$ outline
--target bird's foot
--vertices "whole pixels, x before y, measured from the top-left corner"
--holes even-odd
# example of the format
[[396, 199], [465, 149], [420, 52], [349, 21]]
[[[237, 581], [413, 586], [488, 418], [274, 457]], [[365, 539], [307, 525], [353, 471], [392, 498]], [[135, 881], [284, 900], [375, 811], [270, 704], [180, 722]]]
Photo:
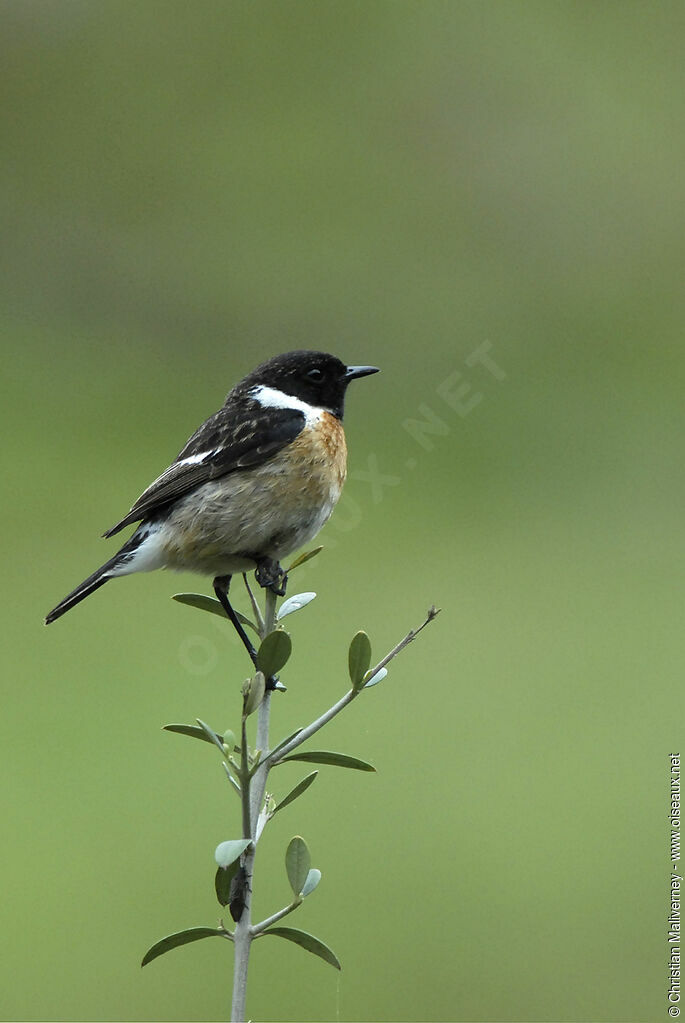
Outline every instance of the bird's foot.
[[278, 596], [284, 596], [286, 592], [287, 582], [287, 574], [281, 566], [278, 561], [271, 558], [265, 558], [257, 560], [257, 567], [255, 575], [258, 583], [262, 588], [269, 589]]

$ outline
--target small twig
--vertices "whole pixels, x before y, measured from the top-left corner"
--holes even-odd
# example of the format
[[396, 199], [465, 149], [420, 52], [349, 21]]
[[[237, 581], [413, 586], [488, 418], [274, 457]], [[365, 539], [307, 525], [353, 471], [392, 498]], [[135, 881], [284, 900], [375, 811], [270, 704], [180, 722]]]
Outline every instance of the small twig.
[[[314, 734], [336, 715], [363, 691], [363, 686], [361, 689], [348, 691], [337, 703], [308, 726], [303, 729], [289, 742], [279, 749], [275, 757], [272, 753], [263, 760], [261, 766], [272, 767], [279, 763], [290, 753]], [[417, 628], [411, 631], [372, 669], [368, 673], [370, 678], [393, 659], [410, 643], [414, 640], [426, 625], [433, 621], [439, 612], [435, 607], [431, 606], [423, 623]]]
[[412, 642], [425, 627], [437, 617], [441, 610], [432, 605], [429, 609], [423, 623], [416, 629], [412, 630], [372, 669], [368, 673], [370, 678], [384, 667], [408, 645]]
[[243, 573], [243, 580], [249, 596], [252, 609], [260, 638], [264, 638], [264, 619], [262, 613], [251, 588], [246, 573]]
[[253, 938], [257, 936], [269, 927], [299, 907], [303, 900], [299, 897], [286, 907], [252, 927], [251, 932]]
[[314, 734], [358, 696], [362, 690], [350, 690], [333, 706], [308, 726], [300, 731], [296, 737], [280, 749], [277, 756], [272, 758], [268, 755], [262, 763], [268, 765], [269, 768], [281, 762], [284, 757]]

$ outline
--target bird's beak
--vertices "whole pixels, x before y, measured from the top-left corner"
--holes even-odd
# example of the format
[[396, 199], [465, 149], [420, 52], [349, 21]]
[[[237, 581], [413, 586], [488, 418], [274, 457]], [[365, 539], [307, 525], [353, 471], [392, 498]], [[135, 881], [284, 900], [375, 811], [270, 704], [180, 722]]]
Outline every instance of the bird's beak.
[[380, 372], [377, 367], [369, 366], [350, 366], [346, 368], [345, 378], [347, 381]]

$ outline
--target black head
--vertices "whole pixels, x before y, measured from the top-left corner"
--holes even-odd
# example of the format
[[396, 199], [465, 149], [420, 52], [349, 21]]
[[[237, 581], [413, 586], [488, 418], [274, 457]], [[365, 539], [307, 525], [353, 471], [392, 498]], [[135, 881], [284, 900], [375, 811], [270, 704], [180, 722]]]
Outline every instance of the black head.
[[269, 387], [314, 406], [324, 408], [342, 420], [346, 388], [352, 379], [378, 372], [377, 367], [365, 366], [347, 366], [336, 357], [322, 352], [299, 350], [279, 355], [260, 365], [240, 383], [241, 390], [261, 385]]

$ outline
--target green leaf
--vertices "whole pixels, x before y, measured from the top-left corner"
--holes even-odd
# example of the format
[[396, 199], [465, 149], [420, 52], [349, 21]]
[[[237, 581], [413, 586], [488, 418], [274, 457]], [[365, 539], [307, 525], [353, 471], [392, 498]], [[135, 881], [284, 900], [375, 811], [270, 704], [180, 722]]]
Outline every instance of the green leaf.
[[368, 635], [363, 631], [359, 631], [353, 638], [350, 644], [348, 656], [349, 673], [353, 688], [358, 691], [362, 686], [363, 678], [369, 668], [371, 660], [371, 645]]
[[215, 744], [218, 738], [220, 742], [220, 737], [214, 732], [215, 738], [210, 737], [206, 730], [198, 726], [192, 725], [178, 724], [174, 723], [163, 726], [164, 730], [197, 738], [202, 740], [211, 744]]
[[201, 729], [205, 734], [209, 741], [215, 744], [224, 756], [226, 755], [222, 738], [208, 725], [200, 719], [198, 717], [196, 720]]
[[249, 682], [247, 694], [244, 703], [244, 714], [247, 718], [259, 707], [264, 697], [266, 681], [263, 671], [257, 671], [255, 675]]
[[303, 839], [299, 836], [295, 836], [288, 845], [285, 858], [287, 875], [292, 889], [295, 896], [299, 896], [307, 880], [311, 864], [311, 859], [308, 847]]
[[140, 965], [145, 966], [151, 961], [172, 949], [198, 940], [206, 937], [215, 936], [228, 937], [225, 930], [205, 927], [194, 927], [167, 936], [152, 946], [146, 953]]
[[[207, 725], [203, 723], [203, 727], [192, 725], [178, 724], [174, 723], [163, 726], [163, 730], [196, 738], [211, 744], [217, 745], [225, 756], [222, 738]], [[233, 745], [233, 751], [237, 753], [241, 752], [240, 745]], [[229, 733], [225, 733], [224, 737]]]
[[251, 839], [242, 839], [240, 840], [230, 840], [220, 843], [215, 850], [214, 858], [219, 867], [224, 868], [229, 866], [237, 860], [251, 843]]
[[275, 813], [291, 803], [308, 789], [318, 775], [318, 771], [314, 771], [299, 782], [274, 808], [272, 812]]
[[292, 646], [289, 634], [281, 629], [277, 629], [266, 636], [260, 645], [257, 655], [258, 667], [268, 679], [281, 670], [291, 656]]
[[276, 617], [278, 621], [282, 620], [286, 616], [295, 612], [306, 606], [316, 597], [316, 592], [303, 592], [287, 599], [281, 606], [277, 613]]
[[291, 941], [323, 959], [323, 960], [337, 969], [341, 971], [341, 964], [333, 951], [316, 937], [306, 932], [297, 929], [285, 927], [271, 927], [264, 931], [262, 935], [276, 935]]
[[287, 569], [285, 573], [290, 573], [297, 567], [302, 565], [320, 553], [323, 549], [323, 545], [320, 545], [312, 550], [301, 555], [296, 558]]
[[[174, 594], [172, 598], [180, 603], [200, 609], [226, 619], [227, 617], [223, 607], [218, 599], [204, 594], [187, 593]], [[259, 633], [257, 626], [251, 620], [236, 610], [236, 616], [241, 623], [253, 629], [258, 636]]]
[[215, 892], [220, 905], [224, 907], [229, 904], [231, 897], [231, 883], [239, 868], [239, 858], [226, 868], [218, 867], [215, 877]]
[[288, 761], [297, 761], [329, 765], [370, 772], [375, 772], [375, 768], [365, 761], [340, 753], [329, 751], [309, 751], [305, 752], [292, 754], [283, 758], [279, 763], [284, 763]]
[[362, 688], [369, 688], [375, 686], [387, 676], [388, 670], [384, 667], [374, 673], [370, 670], [366, 672], [362, 681]]
[[321, 879], [321, 871], [313, 867], [309, 872], [301, 893], [303, 898], [304, 898], [313, 892], [318, 885]]
[[240, 796], [242, 792], [241, 787], [237, 781], [233, 776], [233, 774], [228, 764], [224, 761], [222, 765], [226, 774], [227, 778], [229, 782], [237, 793]]

